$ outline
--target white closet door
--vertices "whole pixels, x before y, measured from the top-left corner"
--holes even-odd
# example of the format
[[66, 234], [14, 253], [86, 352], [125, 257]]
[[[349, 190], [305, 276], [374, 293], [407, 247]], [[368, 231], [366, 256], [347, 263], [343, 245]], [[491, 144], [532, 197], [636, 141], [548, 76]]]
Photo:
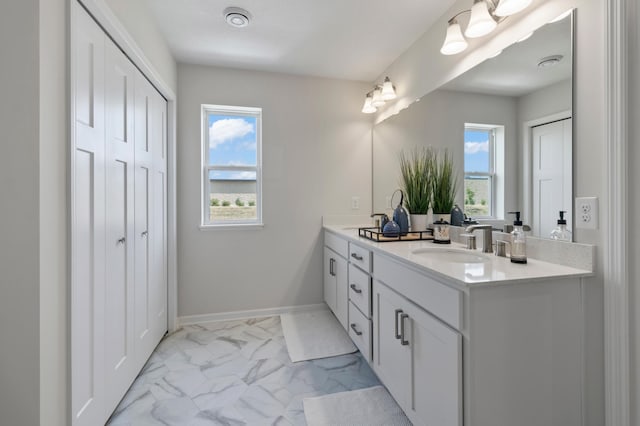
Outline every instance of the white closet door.
[[104, 71], [105, 37], [103, 32], [79, 6], [73, 7], [76, 25], [73, 39], [72, 66], [74, 91], [75, 95], [72, 100], [74, 115], [74, 142], [72, 160], [72, 265], [72, 273], [70, 311], [71, 319], [71, 372], [72, 398], [71, 405], [73, 424], [93, 426], [104, 423], [104, 354], [105, 342], [102, 337], [104, 324], [105, 242], [104, 237], [104, 137], [105, 133], [104, 110]]
[[111, 40], [107, 39], [105, 68], [106, 90], [105, 94], [106, 118], [106, 269], [105, 296], [105, 335], [106, 408], [109, 413], [114, 409], [136, 376], [136, 368], [134, 346], [134, 197], [133, 191], [134, 153], [134, 84], [136, 69]]
[[150, 246], [153, 239], [153, 230], [151, 224], [152, 198], [153, 194], [150, 190], [153, 165], [150, 122], [153, 108], [153, 95], [154, 89], [151, 84], [138, 72], [136, 78], [135, 105], [135, 225], [136, 251], [135, 276], [135, 331], [137, 358], [137, 365], [141, 368], [157, 343], [153, 337], [152, 326], [150, 322], [150, 312], [149, 300], [151, 280], [151, 255]]
[[548, 238], [551, 232], [556, 226], [559, 210], [567, 211], [568, 224], [571, 228], [572, 208], [572, 138], [571, 134], [572, 122], [571, 118], [538, 126], [532, 128], [533, 152], [532, 160], [533, 182], [533, 217], [531, 218], [533, 226], [532, 235], [543, 238]]
[[153, 164], [153, 174], [151, 183], [152, 197], [152, 221], [153, 235], [151, 236], [152, 260], [150, 295], [150, 321], [152, 325], [154, 340], [157, 344], [167, 330], [167, 238], [166, 232], [167, 226], [167, 202], [166, 198], [167, 188], [166, 166], [167, 162], [166, 154], [167, 140], [167, 101], [154, 89], [153, 96], [153, 104], [151, 124], [151, 137]]

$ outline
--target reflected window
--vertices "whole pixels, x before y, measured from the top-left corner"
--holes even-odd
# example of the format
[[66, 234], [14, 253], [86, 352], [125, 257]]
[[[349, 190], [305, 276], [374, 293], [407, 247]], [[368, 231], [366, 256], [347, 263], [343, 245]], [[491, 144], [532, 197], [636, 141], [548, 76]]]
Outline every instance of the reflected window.
[[497, 144], [497, 134], [503, 134], [503, 127], [484, 124], [466, 124], [464, 134], [464, 211], [466, 215], [475, 218], [495, 218], [497, 209], [497, 170], [501, 168], [496, 166], [499, 158], [503, 156], [497, 152], [502, 144]]
[[202, 105], [203, 134], [202, 140], [203, 148], [203, 206], [202, 225], [213, 226], [262, 224], [261, 163], [261, 109], [257, 108]]

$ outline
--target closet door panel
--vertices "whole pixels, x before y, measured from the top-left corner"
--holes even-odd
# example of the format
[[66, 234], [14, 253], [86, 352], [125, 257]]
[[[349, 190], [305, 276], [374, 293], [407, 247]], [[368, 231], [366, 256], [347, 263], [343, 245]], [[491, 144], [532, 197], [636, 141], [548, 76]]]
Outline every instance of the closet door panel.
[[105, 333], [106, 387], [107, 391], [106, 406], [109, 412], [113, 410], [136, 376], [134, 336], [134, 202], [133, 194], [134, 171], [134, 84], [136, 68], [115, 45], [108, 39], [106, 47], [105, 75], [106, 81], [105, 103], [106, 107], [106, 234]]
[[135, 235], [136, 240], [135, 287], [135, 339], [137, 364], [141, 369], [158, 342], [154, 339], [151, 318], [151, 302], [150, 298], [152, 281], [152, 254], [151, 247], [155, 238], [152, 220], [153, 197], [151, 186], [153, 159], [151, 149], [151, 119], [153, 111], [153, 95], [154, 89], [139, 71], [136, 75], [135, 108]]
[[153, 105], [151, 123], [151, 140], [153, 164], [153, 181], [152, 185], [153, 196], [152, 220], [154, 232], [151, 246], [153, 251], [152, 258], [152, 282], [150, 298], [151, 314], [155, 341], [159, 341], [167, 330], [167, 256], [166, 215], [166, 122], [166, 102], [158, 92], [154, 90], [153, 95]]
[[105, 421], [104, 396], [104, 353], [105, 343], [103, 339], [104, 315], [105, 256], [104, 213], [104, 133], [105, 129], [104, 112], [104, 71], [105, 35], [88, 15], [77, 6], [73, 10], [76, 24], [72, 47], [72, 71], [74, 78], [74, 96], [72, 100], [74, 125], [72, 165], [73, 178], [71, 209], [72, 233], [70, 322], [71, 344], [71, 384], [72, 388], [71, 407], [73, 423], [80, 426], [101, 424]]

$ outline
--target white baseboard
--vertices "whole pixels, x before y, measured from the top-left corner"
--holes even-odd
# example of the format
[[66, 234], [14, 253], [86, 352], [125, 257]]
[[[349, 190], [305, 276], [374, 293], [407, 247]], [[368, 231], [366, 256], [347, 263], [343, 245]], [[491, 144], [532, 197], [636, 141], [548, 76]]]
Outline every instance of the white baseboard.
[[301, 305], [291, 306], [251, 310], [217, 313], [194, 315], [178, 317], [178, 327], [186, 325], [200, 324], [205, 323], [219, 321], [244, 319], [264, 317], [278, 315], [286, 313], [313, 311], [323, 309], [329, 309], [325, 303], [319, 303], [321, 304]]

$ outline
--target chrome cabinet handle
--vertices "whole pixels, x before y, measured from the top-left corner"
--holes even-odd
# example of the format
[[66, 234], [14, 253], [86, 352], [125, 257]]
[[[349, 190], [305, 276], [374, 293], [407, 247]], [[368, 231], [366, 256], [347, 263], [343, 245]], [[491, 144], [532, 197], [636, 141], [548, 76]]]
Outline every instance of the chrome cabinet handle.
[[363, 259], [363, 257], [358, 255], [357, 253], [351, 253], [351, 257], [359, 261], [362, 261]]
[[329, 272], [331, 276], [335, 276], [334, 267], [335, 259], [331, 258], [330, 259], [330, 270]]
[[405, 340], [405, 322], [404, 320], [409, 317], [409, 316], [410, 315], [402, 313], [400, 317], [400, 326], [401, 330], [400, 333], [401, 345], [409, 345], [409, 341]]
[[358, 331], [356, 327], [356, 324], [352, 323], [353, 324], [350, 324], [351, 329], [359, 336], [363, 334], [363, 332], [362, 331]]
[[141, 233], [141, 237], [145, 237], [148, 236], [148, 231], [144, 230], [146, 231], [144, 231]]
[[126, 242], [126, 238], [124, 237], [121, 238], [117, 240], [117, 244], [124, 244]]
[[403, 311], [400, 309], [396, 309], [395, 312], [395, 338], [397, 339], [401, 339], [402, 336], [401, 335], [398, 331], [398, 314], [402, 313]]
[[350, 284], [350, 288], [356, 293], [358, 294], [362, 293], [362, 290], [357, 288], [356, 284], [352, 284], [354, 283]]

